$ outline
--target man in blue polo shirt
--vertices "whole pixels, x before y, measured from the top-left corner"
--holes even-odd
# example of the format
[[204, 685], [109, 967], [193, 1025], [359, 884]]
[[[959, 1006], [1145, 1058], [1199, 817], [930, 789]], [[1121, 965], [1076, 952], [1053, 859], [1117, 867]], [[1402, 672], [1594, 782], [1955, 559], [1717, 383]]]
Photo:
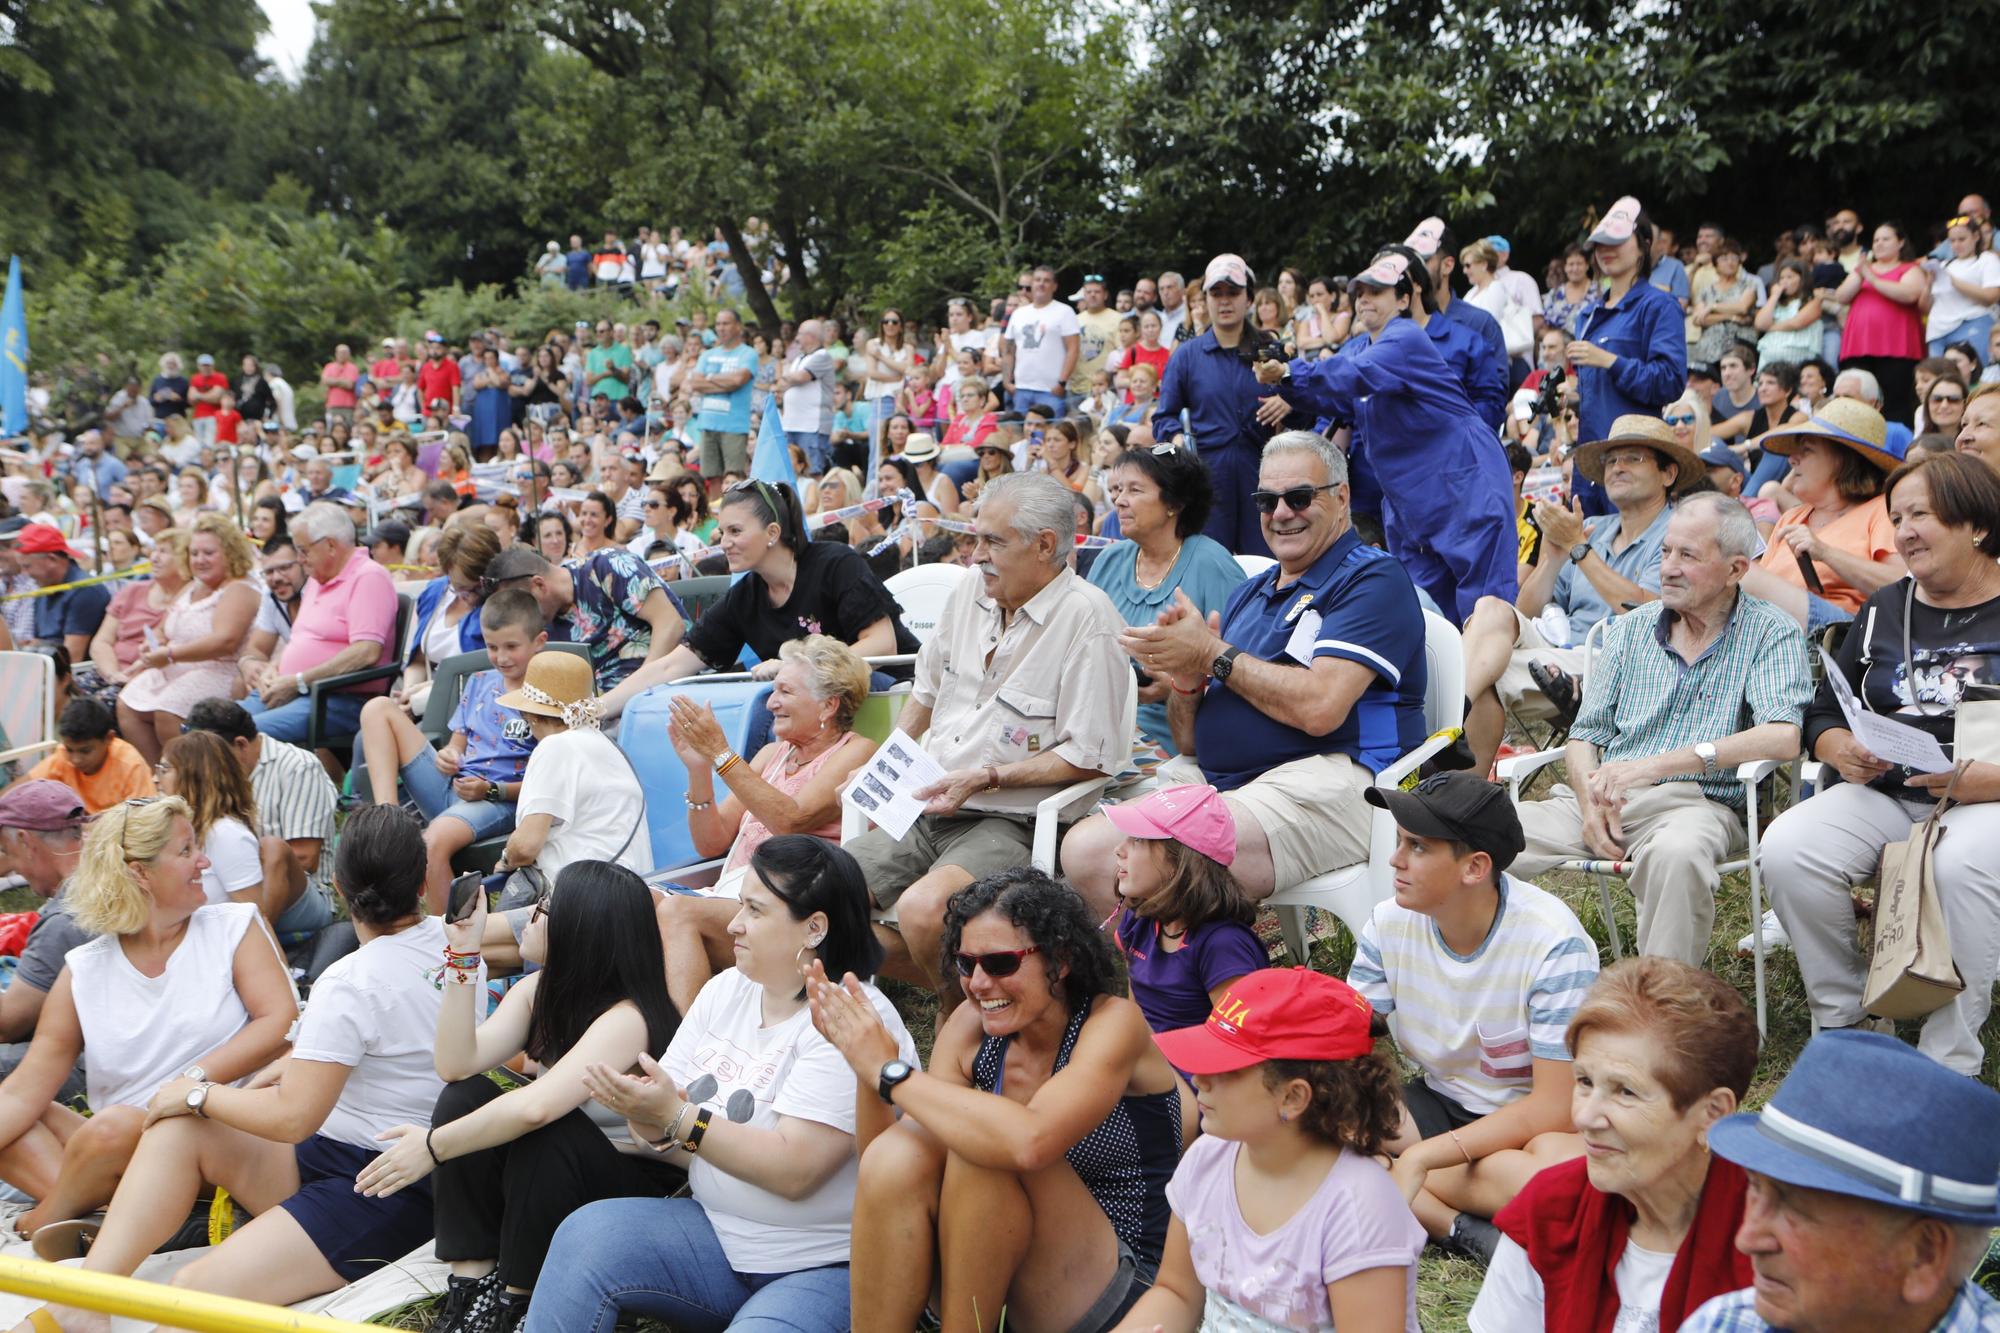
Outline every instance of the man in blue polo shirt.
[[[1253, 900], [1368, 857], [1370, 818], [1362, 794], [1380, 771], [1424, 740], [1425, 629], [1414, 586], [1401, 564], [1381, 550], [1363, 545], [1350, 525], [1344, 456], [1316, 432], [1292, 431], [1275, 436], [1264, 448], [1254, 501], [1277, 566], [1238, 585], [1218, 619], [1208, 623], [1181, 593], [1156, 625], [1129, 629], [1120, 639], [1141, 670], [1172, 685], [1168, 718], [1182, 756], [1162, 767], [1162, 782], [1208, 782], [1223, 792], [1237, 826], [1236, 880]], [[1117, 835], [1100, 815], [1078, 825], [1063, 844], [1062, 869], [1085, 895], [1110, 883]]]

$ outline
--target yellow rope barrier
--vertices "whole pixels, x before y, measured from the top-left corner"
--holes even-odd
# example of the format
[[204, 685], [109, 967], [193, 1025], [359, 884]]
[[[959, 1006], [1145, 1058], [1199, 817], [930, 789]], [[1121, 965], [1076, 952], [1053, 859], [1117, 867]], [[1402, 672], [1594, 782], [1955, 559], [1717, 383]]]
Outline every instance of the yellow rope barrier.
[[203, 1333], [370, 1333], [368, 1326], [255, 1302], [31, 1260], [0, 1256], [0, 1291]]
[[8, 601], [52, 595], [74, 589], [87, 587], [107, 582], [150, 574], [152, 570], [151, 561], [144, 561], [129, 568], [69, 582], [1, 595], [0, 601]]

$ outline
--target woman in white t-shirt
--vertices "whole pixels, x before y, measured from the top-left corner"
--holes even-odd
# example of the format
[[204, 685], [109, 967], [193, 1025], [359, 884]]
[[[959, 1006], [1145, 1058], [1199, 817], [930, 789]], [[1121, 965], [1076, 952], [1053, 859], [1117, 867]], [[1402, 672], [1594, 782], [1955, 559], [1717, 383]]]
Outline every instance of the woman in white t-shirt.
[[1970, 218], [1953, 218], [1946, 235], [1953, 257], [1936, 270], [1923, 304], [1927, 307], [1925, 332], [1930, 356], [1942, 356], [1947, 345], [1965, 340], [1984, 356], [1993, 329], [1995, 304], [2000, 301], [2000, 256], [1979, 250], [1979, 232]]
[[[244, 1079], [281, 1054], [298, 1002], [280, 955], [252, 909], [237, 905], [209, 906], [200, 881], [205, 862], [184, 801], [170, 797], [127, 800], [109, 808], [91, 823], [65, 897], [78, 925], [97, 937], [73, 949], [42, 1007], [28, 1053], [0, 1086], [0, 1178], [41, 1201], [13, 1222], [23, 1239], [56, 1222], [49, 1244], [68, 1243], [47, 1258], [76, 1257], [78, 1228], [67, 1224], [108, 1202], [138, 1143], [149, 1105], [162, 1085], [181, 1074], [219, 1083]], [[85, 1057], [89, 1120], [52, 1100], [80, 1057]]]
[[1265, 968], [1233, 981], [1203, 1025], [1158, 1033], [1157, 1043], [1173, 1065], [1193, 1076], [1203, 1131], [1182, 1157], [1166, 1190], [1173, 1215], [1156, 1280], [1117, 1328], [1193, 1333], [1198, 1328], [1244, 1333], [1339, 1329], [1341, 1333], [1417, 1333], [1417, 1262], [1427, 1237], [1378, 1157], [1401, 1123], [1400, 1078], [1374, 1047], [1370, 1003], [1339, 979], [1302, 968]]
[[[590, 1105], [583, 1071], [594, 1065], [632, 1071], [645, 1053], [666, 1047], [681, 1022], [665, 987], [665, 961], [650, 891], [636, 873], [601, 861], [579, 861], [568, 866], [533, 909], [522, 938], [522, 956], [541, 967], [509, 990], [490, 1018], [478, 1025], [486, 988], [475, 984], [448, 984], [436, 1025], [435, 1067], [448, 1081], [425, 1128], [417, 1119], [383, 1132], [394, 1144], [360, 1172], [355, 1185], [367, 1196], [392, 1198], [435, 1172], [435, 1254], [451, 1268], [444, 1310], [431, 1327], [439, 1333], [514, 1333], [540, 1280], [556, 1226], [579, 1207], [605, 1198], [667, 1194], [680, 1183], [678, 1174], [628, 1140], [622, 1125]], [[477, 894], [468, 919], [446, 925], [446, 972], [458, 983], [479, 967], [486, 914], [485, 894]], [[489, 1074], [524, 1053], [540, 1073], [531, 1083], [506, 1089]]]
[[444, 930], [438, 919], [423, 915], [424, 849], [420, 824], [399, 806], [368, 806], [349, 819], [338, 846], [335, 875], [361, 947], [332, 965], [316, 984], [287, 1056], [241, 1087], [178, 1076], [153, 1095], [144, 1134], [83, 1265], [89, 1271], [126, 1275], [184, 1225], [205, 1183], [221, 1187], [254, 1218], [176, 1276], [175, 1285], [283, 1306], [331, 1291], [400, 1259], [432, 1237], [432, 1206], [428, 1187], [373, 1199], [355, 1192], [355, 1176], [381, 1151], [377, 1136], [410, 1121], [426, 1125], [443, 1085], [434, 1067], [433, 1044], [445, 976], [473, 990], [483, 978], [477, 969], [443, 968]]
[[843, 975], [848, 993], [878, 1014], [901, 1061], [915, 1068], [915, 1044], [887, 999], [869, 983], [883, 955], [869, 921], [870, 900], [860, 868], [845, 850], [806, 835], [784, 835], [764, 842], [753, 856], [733, 923], [736, 965], [708, 981], [660, 1060], [642, 1059], [643, 1077], [628, 1077], [612, 1065], [594, 1066], [585, 1076], [597, 1102], [626, 1117], [632, 1135], [687, 1169], [692, 1199], [623, 1199], [590, 1205], [568, 1219], [556, 1233], [526, 1333], [610, 1333], [623, 1311], [681, 1326], [715, 1328], [755, 1318], [759, 1326], [842, 1333], [850, 1327], [849, 1246], [856, 1180], [857, 1078], [840, 1052], [816, 1031], [806, 1000], [807, 980]]
[[268, 870], [260, 839], [254, 797], [249, 779], [224, 740], [212, 733], [199, 731], [184, 733], [168, 743], [156, 772], [161, 791], [187, 801], [207, 865], [201, 876], [207, 901], [216, 904], [233, 902], [253, 904], [274, 922], [304, 890], [306, 877], [293, 858], [279, 855], [275, 845]]

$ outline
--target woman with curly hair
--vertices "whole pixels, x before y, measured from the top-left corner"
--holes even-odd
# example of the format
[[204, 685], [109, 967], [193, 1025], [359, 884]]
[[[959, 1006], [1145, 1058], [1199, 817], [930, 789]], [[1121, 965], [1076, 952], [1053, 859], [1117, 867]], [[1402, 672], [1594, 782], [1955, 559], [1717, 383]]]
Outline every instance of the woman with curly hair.
[[1342, 981], [1307, 969], [1261, 969], [1240, 979], [1220, 998], [1204, 1024], [1159, 1034], [1158, 1041], [1172, 1063], [1194, 1074], [1203, 1132], [1181, 1161], [1167, 1190], [1173, 1214], [1158, 1280], [1119, 1327], [1184, 1333], [1205, 1328], [1296, 1329], [1338, 1328], [1345, 1333], [1417, 1333], [1417, 1262], [1426, 1237], [1378, 1156], [1400, 1123], [1399, 1079], [1385, 1057], [1374, 1052], [1370, 1003]]
[[911, 1329], [939, 1283], [939, 1314], [946, 1333], [994, 1326], [1004, 1306], [1010, 1327], [1097, 1330], [1113, 1328], [1152, 1283], [1169, 1227], [1167, 1188], [1183, 1144], [1184, 1087], [1156, 1044], [1137, 1004], [1121, 995], [1116, 955], [1076, 892], [1040, 870], [1022, 867], [991, 875], [957, 892], [946, 906], [942, 947], [944, 966], [955, 968], [968, 999], [940, 1025], [928, 1072], [898, 1060], [894, 1036], [864, 1003], [840, 987], [820, 982], [811, 987], [815, 1020], [857, 1075], [857, 1137], [863, 1148], [851, 1250], [856, 1329]]

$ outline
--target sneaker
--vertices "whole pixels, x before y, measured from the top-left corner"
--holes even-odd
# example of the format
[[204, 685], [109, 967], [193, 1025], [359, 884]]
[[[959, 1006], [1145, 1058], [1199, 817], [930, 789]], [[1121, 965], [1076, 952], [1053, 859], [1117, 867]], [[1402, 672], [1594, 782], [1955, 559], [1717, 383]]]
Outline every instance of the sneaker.
[[430, 1333], [477, 1333], [490, 1327], [490, 1321], [503, 1289], [497, 1270], [479, 1278], [463, 1278], [453, 1274], [448, 1277], [444, 1304], [430, 1327]]
[[516, 1333], [524, 1321], [530, 1302], [530, 1293], [510, 1293], [503, 1290], [487, 1323], [480, 1329], [480, 1333]]
[[[1763, 950], [1767, 956], [1774, 952], [1788, 951], [1792, 950], [1792, 941], [1773, 910], [1766, 910], [1761, 917], [1758, 932], [1762, 937]], [[1754, 957], [1755, 941], [1753, 935], [1747, 934], [1738, 941], [1736, 952], [1739, 957]]]
[[1501, 1234], [1491, 1221], [1461, 1212], [1454, 1219], [1450, 1233], [1438, 1243], [1440, 1248], [1448, 1252], [1473, 1261], [1483, 1268], [1489, 1266], [1497, 1249]]

